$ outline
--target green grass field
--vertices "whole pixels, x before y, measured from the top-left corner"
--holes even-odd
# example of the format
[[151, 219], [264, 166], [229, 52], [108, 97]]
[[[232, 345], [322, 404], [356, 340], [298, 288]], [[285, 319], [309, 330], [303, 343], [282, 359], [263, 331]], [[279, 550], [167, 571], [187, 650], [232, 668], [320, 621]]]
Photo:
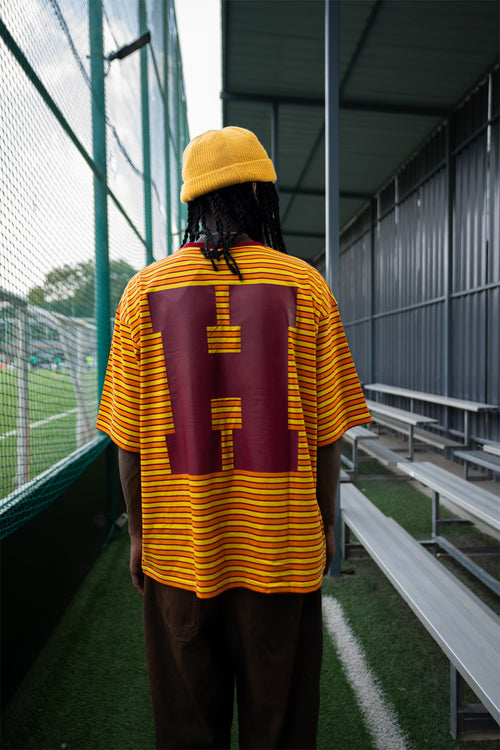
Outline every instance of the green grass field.
[[[57, 371], [41, 368], [36, 368], [28, 372], [28, 390], [29, 440], [28, 457], [24, 462], [27, 468], [26, 482], [32, 479], [75, 450], [77, 446], [76, 428], [77, 424], [76, 410], [77, 404], [73, 381], [69, 374], [63, 370]], [[18, 443], [17, 422], [18, 418], [19, 396], [17, 373], [13, 370], [1, 370], [0, 375], [0, 457], [2, 468], [0, 483], [0, 499], [18, 488], [16, 482]], [[83, 374], [83, 390], [89, 420], [95, 420], [96, 402], [96, 370], [85, 370]]]

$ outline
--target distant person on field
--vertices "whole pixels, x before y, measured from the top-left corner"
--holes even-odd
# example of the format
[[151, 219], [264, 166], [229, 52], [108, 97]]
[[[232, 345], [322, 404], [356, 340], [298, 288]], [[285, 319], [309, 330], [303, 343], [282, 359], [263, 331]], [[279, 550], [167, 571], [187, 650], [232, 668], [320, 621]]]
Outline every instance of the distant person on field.
[[235, 683], [241, 748], [314, 748], [316, 738], [322, 646], [321, 583], [334, 555], [334, 501], [340, 466], [340, 438], [347, 429], [370, 420], [334, 299], [320, 273], [303, 261], [287, 255], [281, 232], [274, 166], [253, 132], [237, 127], [229, 127], [197, 136], [184, 151], [181, 199], [188, 204], [188, 225], [180, 251], [143, 269], [128, 283], [118, 308], [111, 352], [97, 425], [118, 444], [121, 478], [128, 511], [131, 542], [130, 567], [134, 586], [144, 598], [145, 638], [158, 748], [229, 748]]

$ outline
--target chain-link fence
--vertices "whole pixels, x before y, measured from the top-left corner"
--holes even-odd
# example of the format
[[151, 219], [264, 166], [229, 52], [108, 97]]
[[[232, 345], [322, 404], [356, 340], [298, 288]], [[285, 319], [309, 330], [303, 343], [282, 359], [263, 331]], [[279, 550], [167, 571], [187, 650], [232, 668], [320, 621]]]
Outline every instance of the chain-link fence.
[[0, 515], [5, 536], [53, 500], [104, 448], [108, 440], [95, 431], [95, 416], [109, 349], [114, 311], [128, 278], [143, 266], [178, 248], [185, 209], [179, 201], [181, 154], [189, 138], [180, 55], [173, 0], [0, 0], [0, 462]]

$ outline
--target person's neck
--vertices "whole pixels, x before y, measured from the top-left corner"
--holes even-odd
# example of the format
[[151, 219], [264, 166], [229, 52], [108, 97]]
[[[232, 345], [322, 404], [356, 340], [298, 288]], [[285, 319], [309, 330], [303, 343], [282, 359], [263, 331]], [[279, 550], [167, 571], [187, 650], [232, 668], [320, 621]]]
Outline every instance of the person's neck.
[[[235, 218], [231, 215], [230, 220], [229, 229], [231, 237], [231, 243], [238, 243], [251, 241], [251, 239], [247, 233], [239, 231], [239, 226]], [[206, 216], [206, 225], [214, 240], [219, 240], [219, 233], [217, 229], [215, 218], [212, 213]], [[207, 238], [205, 232], [202, 230], [200, 234], [199, 240], [203, 241]]]
[[[231, 242], [247, 242], [252, 240], [247, 233], [237, 231], [237, 230], [230, 232]], [[208, 226], [212, 239], [217, 240], [219, 239], [219, 233], [216, 231], [212, 231], [212, 227]], [[197, 241], [204, 241], [206, 238], [206, 233], [202, 231]]]

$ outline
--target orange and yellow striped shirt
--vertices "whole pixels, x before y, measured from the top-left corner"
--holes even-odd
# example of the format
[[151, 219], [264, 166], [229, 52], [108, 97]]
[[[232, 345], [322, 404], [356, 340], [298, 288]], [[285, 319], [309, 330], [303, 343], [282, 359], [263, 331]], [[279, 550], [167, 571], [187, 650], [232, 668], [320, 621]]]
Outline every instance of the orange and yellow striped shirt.
[[244, 278], [240, 282], [221, 259], [215, 270], [195, 242], [142, 270], [131, 279], [118, 306], [110, 355], [97, 425], [123, 449], [140, 453], [143, 527], [143, 572], [160, 582], [195, 591], [199, 597], [211, 597], [238, 585], [260, 592], [309, 592], [320, 587], [325, 563], [325, 543], [322, 519], [316, 497], [316, 448], [337, 441], [348, 428], [371, 421], [334, 299], [320, 273], [303, 261], [252, 242], [234, 246], [231, 250]]

